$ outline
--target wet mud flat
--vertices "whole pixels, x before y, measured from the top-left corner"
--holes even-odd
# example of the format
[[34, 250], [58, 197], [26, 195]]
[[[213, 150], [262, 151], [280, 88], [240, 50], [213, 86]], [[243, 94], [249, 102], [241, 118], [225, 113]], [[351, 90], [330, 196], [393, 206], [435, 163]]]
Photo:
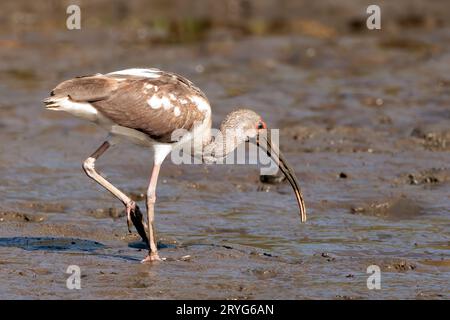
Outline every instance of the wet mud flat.
[[[135, 299], [217, 298], [222, 299], [444, 299], [450, 298], [450, 29], [426, 18], [408, 22], [413, 27], [373, 35], [356, 30], [343, 33], [335, 26], [303, 20], [297, 33], [250, 34], [235, 36], [233, 32], [212, 33], [198, 41], [179, 45], [150, 43], [132, 30], [95, 29], [85, 33], [51, 30], [2, 35], [0, 54], [0, 297], [16, 299]], [[281, 147], [299, 176], [309, 215], [306, 225], [300, 223], [294, 198], [288, 183], [261, 184], [257, 166], [176, 166], [169, 161], [162, 167], [156, 210], [156, 224], [161, 255], [166, 261], [149, 265], [139, 264], [146, 251], [135, 234], [128, 234], [122, 205], [83, 174], [80, 163], [104, 140], [105, 131], [65, 114], [46, 112], [40, 102], [58, 82], [77, 75], [123, 69], [133, 66], [157, 67], [185, 75], [205, 91], [212, 104], [215, 128], [235, 106], [246, 106], [258, 111], [272, 128], [280, 128]], [[143, 200], [152, 158], [149, 150], [129, 145], [120, 145], [107, 152], [96, 165], [100, 172], [145, 207]], [[66, 268], [72, 264], [81, 267], [81, 290], [68, 290]], [[381, 290], [367, 289], [367, 267], [377, 264], [381, 271]]]

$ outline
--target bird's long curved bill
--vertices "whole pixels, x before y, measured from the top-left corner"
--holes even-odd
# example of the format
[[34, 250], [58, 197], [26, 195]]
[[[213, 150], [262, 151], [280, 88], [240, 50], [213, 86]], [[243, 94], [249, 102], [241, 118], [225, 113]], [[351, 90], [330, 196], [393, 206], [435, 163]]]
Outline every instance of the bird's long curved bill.
[[278, 146], [273, 143], [270, 138], [262, 134], [257, 136], [257, 145], [261, 148], [273, 159], [285, 176], [291, 185], [293, 187], [298, 204], [300, 212], [301, 223], [306, 221], [306, 210], [305, 205], [297, 177], [296, 176], [294, 171], [285, 158], [279, 149]]

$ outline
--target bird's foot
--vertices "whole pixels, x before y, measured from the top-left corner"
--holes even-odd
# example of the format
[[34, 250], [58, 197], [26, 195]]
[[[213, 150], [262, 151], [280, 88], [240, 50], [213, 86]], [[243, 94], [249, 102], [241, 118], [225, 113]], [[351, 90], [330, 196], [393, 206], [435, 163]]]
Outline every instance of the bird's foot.
[[165, 260], [164, 258], [160, 258], [158, 254], [159, 253], [150, 253], [146, 258], [141, 261], [141, 263], [145, 263], [157, 261], [161, 261]]
[[131, 228], [132, 222], [131, 213], [135, 211], [136, 209], [136, 203], [133, 201], [131, 201], [125, 205], [126, 209], [127, 217], [127, 225], [129, 233], [131, 233]]
[[129, 232], [131, 233], [131, 222], [135, 227], [138, 233], [146, 244], [149, 245], [148, 236], [147, 238], [146, 230], [148, 230], [148, 227], [143, 218], [143, 216], [138, 205], [133, 201], [132, 202], [131, 200], [129, 204], [125, 205], [127, 216], [127, 224]]

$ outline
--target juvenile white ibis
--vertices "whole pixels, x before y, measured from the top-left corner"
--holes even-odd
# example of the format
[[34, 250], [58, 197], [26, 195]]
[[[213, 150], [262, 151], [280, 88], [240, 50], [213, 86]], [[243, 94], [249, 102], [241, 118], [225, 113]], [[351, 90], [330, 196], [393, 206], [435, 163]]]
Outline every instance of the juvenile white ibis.
[[[303, 199], [295, 173], [271, 141], [260, 133], [267, 128], [261, 117], [253, 111], [246, 109], [240, 109], [230, 113], [222, 123], [220, 129], [223, 134], [223, 139], [213, 139], [211, 135], [211, 108], [205, 94], [190, 81], [176, 74], [155, 69], [127, 69], [106, 74], [98, 74], [78, 77], [62, 82], [51, 92], [51, 96], [44, 100], [47, 109], [67, 112], [81, 118], [94, 122], [109, 132], [108, 137], [94, 153], [83, 162], [83, 168], [86, 174], [118, 198], [126, 207], [128, 230], [132, 222], [142, 239], [149, 245], [149, 252], [143, 262], [160, 260], [157, 249], [154, 224], [154, 206], [156, 199], [156, 186], [161, 164], [168, 154], [177, 146], [187, 143], [201, 144], [194, 150], [201, 150], [195, 156], [200, 156], [203, 163], [212, 163], [236, 149], [238, 145], [255, 137], [259, 146], [274, 160], [294, 189], [300, 212], [301, 222], [306, 221], [306, 213]], [[137, 204], [98, 173], [95, 169], [95, 161], [112, 145], [124, 138], [138, 144], [152, 147], [154, 151], [154, 162], [146, 196], [148, 223], [146, 224]], [[174, 131], [185, 129], [185, 135], [176, 141], [172, 139]], [[225, 136], [231, 132], [236, 132], [232, 138]]]

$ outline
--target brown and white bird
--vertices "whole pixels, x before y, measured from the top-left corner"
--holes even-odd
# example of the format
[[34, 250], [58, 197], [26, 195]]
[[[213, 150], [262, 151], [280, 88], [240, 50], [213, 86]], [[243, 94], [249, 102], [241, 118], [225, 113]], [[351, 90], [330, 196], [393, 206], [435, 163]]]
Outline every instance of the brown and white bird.
[[[275, 161], [294, 189], [300, 212], [301, 222], [306, 221], [306, 212], [298, 181], [293, 171], [277, 148], [266, 135], [260, 134], [267, 129], [265, 123], [257, 113], [247, 109], [241, 109], [230, 113], [222, 123], [220, 128], [223, 138], [213, 139], [211, 132], [211, 108], [205, 94], [187, 79], [176, 74], [155, 69], [142, 69], [134, 68], [109, 73], [77, 77], [60, 83], [44, 101], [47, 109], [67, 112], [75, 116], [95, 123], [110, 132], [108, 137], [94, 153], [84, 161], [83, 168], [87, 175], [109, 191], [122, 202], [126, 209], [128, 230], [132, 222], [142, 239], [149, 245], [148, 255], [142, 262], [160, 260], [157, 249], [154, 224], [154, 207], [156, 199], [156, 186], [161, 164], [171, 151], [188, 143], [194, 146], [193, 156], [201, 159], [203, 163], [213, 163], [235, 150], [238, 145], [252, 138], [256, 138], [258, 145]], [[99, 174], [95, 169], [95, 161], [111, 146], [124, 139], [137, 144], [153, 148], [154, 154], [153, 168], [146, 196], [148, 223], [145, 222], [139, 208], [134, 201]], [[184, 135], [173, 140], [174, 132], [183, 129]]]

